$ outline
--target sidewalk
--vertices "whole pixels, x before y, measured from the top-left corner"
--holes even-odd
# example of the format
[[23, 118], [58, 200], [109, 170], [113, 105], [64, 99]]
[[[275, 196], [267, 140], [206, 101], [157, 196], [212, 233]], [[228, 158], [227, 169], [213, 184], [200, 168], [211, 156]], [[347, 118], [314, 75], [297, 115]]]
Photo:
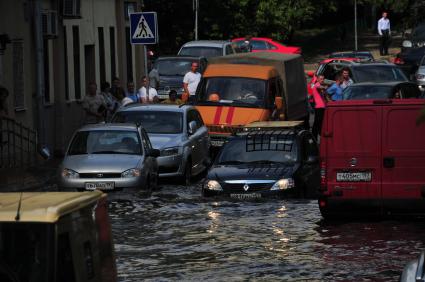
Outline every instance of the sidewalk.
[[[354, 50], [354, 35], [349, 35], [342, 41], [335, 32], [334, 28], [323, 28], [325, 29], [309, 30], [300, 31], [295, 34], [294, 41], [291, 45], [300, 46], [302, 49], [303, 55], [305, 62], [305, 71], [315, 71], [319, 65], [319, 62], [327, 57], [331, 52], [346, 51], [350, 51]], [[388, 56], [379, 56], [379, 40], [377, 35], [371, 31], [365, 30], [360, 30], [358, 34], [358, 51], [370, 51], [374, 55], [375, 59], [382, 60], [387, 60], [392, 62], [396, 55], [400, 50], [402, 38], [401, 34], [393, 34]]]
[[0, 192], [20, 192], [41, 191], [54, 190], [58, 187], [56, 185], [57, 169], [62, 159], [54, 159], [42, 162], [41, 161], [37, 167], [32, 167], [24, 169], [20, 168], [4, 168], [0, 169]]

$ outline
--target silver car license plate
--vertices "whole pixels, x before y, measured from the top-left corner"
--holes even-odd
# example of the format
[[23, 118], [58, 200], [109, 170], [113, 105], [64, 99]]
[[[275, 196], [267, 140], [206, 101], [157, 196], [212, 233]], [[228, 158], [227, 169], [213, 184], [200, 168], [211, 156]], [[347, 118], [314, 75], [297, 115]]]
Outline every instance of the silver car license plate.
[[239, 199], [254, 199], [261, 198], [261, 194], [259, 193], [248, 193], [246, 194], [230, 194], [231, 199], [232, 198]]
[[370, 171], [366, 171], [364, 172], [337, 172], [336, 176], [336, 180], [339, 182], [370, 182], [372, 179], [372, 174]]
[[97, 183], [85, 183], [85, 189], [88, 190], [113, 190], [114, 188], [114, 182], [99, 182]]

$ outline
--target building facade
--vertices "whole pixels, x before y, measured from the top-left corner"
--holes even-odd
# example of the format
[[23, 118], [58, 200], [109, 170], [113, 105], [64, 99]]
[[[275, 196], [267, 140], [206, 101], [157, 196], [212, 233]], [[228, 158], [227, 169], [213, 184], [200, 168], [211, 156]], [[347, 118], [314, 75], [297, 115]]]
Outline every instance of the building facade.
[[9, 117], [37, 131], [39, 143], [45, 144], [51, 150], [59, 154], [63, 153], [74, 131], [82, 125], [85, 113], [82, 109], [81, 103], [86, 93], [87, 84], [93, 81], [97, 83], [99, 92], [101, 83], [106, 81], [110, 82], [115, 75], [120, 78], [124, 87], [127, 81], [134, 81], [138, 86], [139, 78], [145, 73], [144, 47], [131, 45], [128, 12], [140, 11], [140, 1], [106, 0], [16, 0], [12, 1], [0, 1], [0, 35], [4, 34], [8, 36], [10, 42], [0, 56], [0, 83], [10, 91], [7, 101]]

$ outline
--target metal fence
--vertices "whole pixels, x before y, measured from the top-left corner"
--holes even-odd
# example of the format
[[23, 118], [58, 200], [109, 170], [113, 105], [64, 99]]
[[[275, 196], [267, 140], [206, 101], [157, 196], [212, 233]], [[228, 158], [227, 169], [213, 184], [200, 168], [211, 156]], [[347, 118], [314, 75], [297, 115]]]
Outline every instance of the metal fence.
[[26, 127], [12, 119], [3, 117], [0, 120], [0, 168], [24, 168], [36, 165], [37, 143], [37, 132], [27, 127]]

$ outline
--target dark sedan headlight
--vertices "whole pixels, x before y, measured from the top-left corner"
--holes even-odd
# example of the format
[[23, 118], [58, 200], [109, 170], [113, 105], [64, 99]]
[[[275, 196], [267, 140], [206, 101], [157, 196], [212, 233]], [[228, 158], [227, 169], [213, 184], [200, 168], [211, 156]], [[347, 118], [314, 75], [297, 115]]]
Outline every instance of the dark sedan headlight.
[[74, 179], [79, 178], [79, 173], [73, 170], [66, 168], [64, 168], [61, 173], [62, 177], [70, 179]]
[[171, 147], [169, 148], [165, 148], [161, 150], [160, 155], [161, 156], [169, 156], [178, 155], [179, 153], [179, 147]]
[[212, 180], [208, 180], [204, 185], [204, 189], [214, 191], [221, 191], [223, 190], [221, 186], [218, 181]]
[[294, 185], [294, 180], [291, 178], [284, 178], [286, 179], [281, 179], [276, 182], [272, 187], [271, 190], [284, 190], [292, 188], [296, 185]]
[[124, 178], [132, 178], [141, 176], [141, 170], [136, 168], [131, 168], [133, 169], [129, 169], [121, 173], [121, 177]]

